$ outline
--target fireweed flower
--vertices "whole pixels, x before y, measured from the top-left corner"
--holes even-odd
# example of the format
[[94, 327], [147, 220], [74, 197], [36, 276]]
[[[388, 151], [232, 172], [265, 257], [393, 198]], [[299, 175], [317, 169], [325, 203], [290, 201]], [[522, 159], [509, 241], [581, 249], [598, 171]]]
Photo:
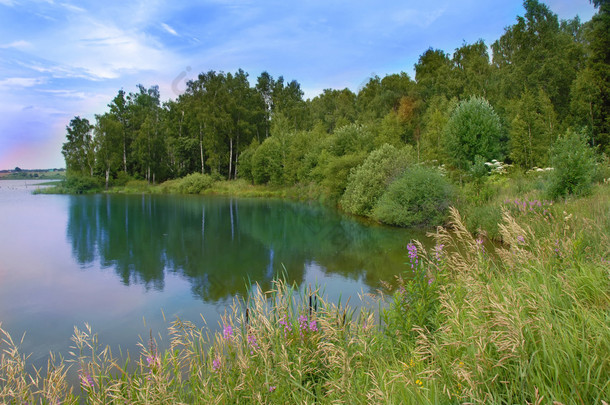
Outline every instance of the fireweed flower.
[[287, 334], [287, 333], [292, 331], [292, 327], [291, 326], [287, 321], [285, 317], [284, 317], [279, 320], [279, 324], [283, 325], [284, 333]]
[[154, 367], [160, 365], [160, 359], [159, 357], [156, 353], [150, 356], [147, 356], [146, 360], [147, 362], [148, 367]]
[[269, 386], [269, 392], [274, 392], [276, 390], [276, 386]]
[[303, 330], [307, 329], [307, 317], [304, 315], [300, 315], [298, 319], [299, 325], [301, 330]]
[[433, 250], [435, 257], [436, 261], [440, 263], [444, 257], [444, 244], [436, 244]]
[[524, 244], [525, 242], [525, 240], [523, 236], [519, 235], [517, 238], [517, 239], [520, 244]]
[[220, 369], [221, 365], [221, 361], [219, 357], [217, 357], [213, 360], [212, 369], [213, 367], [213, 371], [218, 371]]
[[477, 244], [479, 249], [484, 253], [485, 251], [484, 242], [482, 238], [478, 238], [476, 241]]
[[80, 373], [79, 371], [80, 377], [80, 382], [82, 387], [86, 389], [93, 388], [94, 386], [94, 381], [91, 375], [85, 370], [81, 369]]
[[407, 244], [408, 255], [411, 266], [411, 268], [413, 268], [418, 265], [418, 256], [417, 247], [412, 243], [408, 243], [410, 244]]
[[317, 323], [315, 320], [313, 320], [309, 323], [309, 327], [310, 331], [315, 332], [319, 331], [318, 330]]
[[231, 338], [233, 331], [233, 329], [231, 325], [225, 325], [223, 330], [223, 334], [224, 338], [228, 340], [229, 339]]
[[248, 335], [247, 340], [250, 347], [250, 352], [251, 356], [259, 347], [258, 344], [254, 335]]

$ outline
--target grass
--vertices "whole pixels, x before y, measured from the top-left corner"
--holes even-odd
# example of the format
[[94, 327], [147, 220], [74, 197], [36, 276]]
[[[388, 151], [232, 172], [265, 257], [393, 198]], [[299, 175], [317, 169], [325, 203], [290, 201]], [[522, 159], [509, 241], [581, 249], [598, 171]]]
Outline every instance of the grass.
[[[498, 233], [501, 244], [487, 244], [469, 231], [457, 209], [452, 210], [449, 226], [436, 230], [436, 248], [427, 252], [416, 241], [409, 245], [403, 280], [394, 291], [377, 294], [374, 300], [369, 299], [359, 308], [326, 302], [318, 291], [298, 293], [296, 288], [278, 280], [269, 292], [255, 287], [246, 299], [235, 301], [217, 331], [208, 328], [198, 329], [187, 321], [175, 320], [169, 328], [169, 349], [161, 352], [154, 338], [142, 343], [139, 358], [118, 359], [101, 346], [90, 326], [74, 330], [74, 349], [67, 360], [52, 356], [47, 371], [27, 372], [27, 360], [7, 333], [1, 330], [0, 403], [137, 404], [166, 403], [397, 403], [442, 404], [475, 403], [498, 404], [604, 404], [610, 397], [610, 186], [598, 186], [592, 196], [553, 203], [543, 208], [527, 203], [524, 211], [515, 204], [502, 204]], [[69, 372], [78, 373], [81, 382], [74, 387], [68, 383]]]

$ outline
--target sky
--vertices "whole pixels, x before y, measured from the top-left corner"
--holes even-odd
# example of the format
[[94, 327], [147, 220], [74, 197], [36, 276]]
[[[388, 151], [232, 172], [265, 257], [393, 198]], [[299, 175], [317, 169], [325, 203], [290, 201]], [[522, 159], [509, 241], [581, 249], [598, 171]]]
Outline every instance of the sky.
[[[175, 99], [184, 91], [186, 81], [210, 70], [232, 72], [240, 68], [249, 73], [252, 85], [262, 71], [299, 82], [307, 98], [313, 98], [326, 88], [359, 90], [370, 78], [403, 71], [414, 77], [414, 65], [422, 53], [430, 47], [451, 53], [461, 45], [483, 39], [489, 46], [524, 12], [521, 0], [473, 0], [400, 1], [270, 0], [136, 1], [120, 0], [0, 0], [0, 169], [65, 168], [61, 148], [69, 121], [77, 115], [94, 121], [94, 115], [107, 111], [107, 105], [121, 88], [131, 93], [139, 83], [145, 86], [159, 85], [162, 99]], [[562, 19], [570, 19], [578, 15], [583, 23], [591, 18], [595, 10], [588, 0], [547, 0], [546, 4]]]

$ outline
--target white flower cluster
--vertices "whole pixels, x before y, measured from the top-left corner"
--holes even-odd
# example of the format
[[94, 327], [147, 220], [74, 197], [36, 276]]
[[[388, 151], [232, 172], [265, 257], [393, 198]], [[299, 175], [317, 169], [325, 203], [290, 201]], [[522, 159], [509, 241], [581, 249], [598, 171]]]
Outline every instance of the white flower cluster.
[[527, 171], [526, 173], [530, 173], [534, 172], [538, 173], [547, 172], [554, 170], [555, 169], [551, 167], [543, 168], [533, 167], [533, 168]]
[[490, 162], [485, 162], [485, 165], [489, 168], [491, 173], [494, 174], [506, 174], [509, 167], [512, 167], [512, 165], [506, 164], [495, 159], [494, 159]]

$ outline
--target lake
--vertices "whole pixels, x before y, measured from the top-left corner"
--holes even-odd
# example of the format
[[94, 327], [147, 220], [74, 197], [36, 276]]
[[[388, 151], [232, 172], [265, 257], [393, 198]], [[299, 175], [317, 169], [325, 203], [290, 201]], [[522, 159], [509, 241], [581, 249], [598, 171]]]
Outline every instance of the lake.
[[31, 354], [30, 363], [45, 367], [49, 351], [67, 354], [74, 326], [92, 325], [102, 344], [133, 353], [138, 351], [136, 344], [150, 335], [162, 334], [175, 316], [203, 326], [202, 315], [210, 327], [217, 327], [221, 315], [236, 296], [243, 296], [250, 284], [259, 283], [263, 289], [269, 288], [274, 277], [280, 272], [302, 289], [322, 285], [327, 299], [357, 302], [359, 293], [378, 289], [381, 280], [390, 281], [405, 269], [405, 246], [411, 238], [423, 238], [423, 233], [365, 223], [322, 206], [274, 200], [165, 195], [33, 195], [37, 181], [0, 181], [0, 320], [2, 327], [18, 341], [25, 332], [22, 353]]

